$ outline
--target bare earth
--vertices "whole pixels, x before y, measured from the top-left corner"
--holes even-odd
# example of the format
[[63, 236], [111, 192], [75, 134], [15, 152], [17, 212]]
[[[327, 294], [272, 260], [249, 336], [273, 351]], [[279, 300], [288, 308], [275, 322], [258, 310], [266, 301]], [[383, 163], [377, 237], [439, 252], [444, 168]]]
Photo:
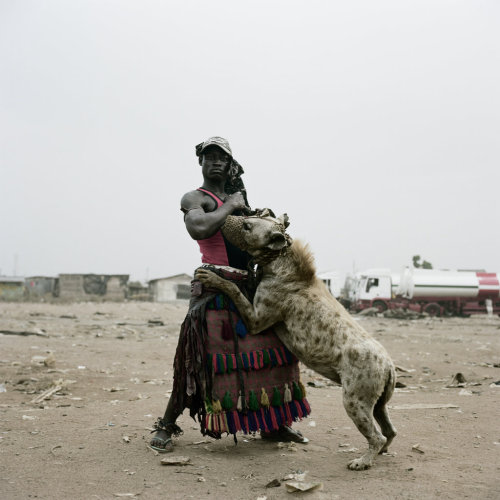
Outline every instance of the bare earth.
[[[185, 413], [179, 422], [185, 434], [177, 440], [174, 454], [158, 455], [147, 447], [152, 422], [163, 413], [172, 384], [172, 364], [180, 325], [187, 308], [187, 302], [165, 303], [0, 304], [0, 330], [17, 333], [0, 335], [0, 498], [5, 499], [31, 498], [58, 499], [167, 498], [172, 499], [225, 497], [234, 499], [289, 498], [283, 478], [292, 473], [307, 472], [303, 482], [322, 483], [322, 490], [293, 494], [311, 499], [355, 499], [500, 498], [500, 387], [493, 384], [500, 380], [500, 318], [479, 317], [404, 321], [380, 318], [359, 318], [365, 328], [384, 344], [398, 366], [409, 371], [398, 371], [398, 381], [407, 385], [396, 392], [390, 403], [392, 420], [399, 432], [388, 455], [379, 456], [373, 469], [360, 472], [349, 471], [345, 465], [367, 445], [344, 412], [340, 389], [304, 367], [302, 375], [313, 411], [311, 417], [295, 425], [311, 440], [308, 445], [282, 446], [249, 436], [240, 436], [236, 447], [231, 436], [218, 441], [202, 437], [194, 421]], [[190, 457], [189, 466], [161, 466], [161, 458], [179, 455]], [[465, 387], [448, 388], [458, 371], [466, 378]], [[53, 388], [57, 391], [43, 399], [43, 392]], [[279, 486], [265, 488], [274, 478]], [[164, 324], [152, 323], [148, 320], [161, 320]]]

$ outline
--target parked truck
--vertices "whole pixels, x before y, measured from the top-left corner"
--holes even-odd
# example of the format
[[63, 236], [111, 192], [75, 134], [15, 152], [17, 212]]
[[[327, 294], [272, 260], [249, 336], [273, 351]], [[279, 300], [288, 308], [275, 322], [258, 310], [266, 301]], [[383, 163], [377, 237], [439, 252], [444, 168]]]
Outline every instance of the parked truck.
[[357, 274], [355, 282], [354, 293], [351, 301], [352, 307], [355, 311], [360, 311], [369, 307], [377, 307], [381, 313], [387, 309], [402, 308], [427, 313], [432, 316], [451, 315], [469, 316], [476, 313], [500, 314], [500, 284], [499, 279], [500, 273], [491, 273], [474, 271], [430, 270], [407, 267], [400, 273], [392, 273], [388, 270], [370, 270]]

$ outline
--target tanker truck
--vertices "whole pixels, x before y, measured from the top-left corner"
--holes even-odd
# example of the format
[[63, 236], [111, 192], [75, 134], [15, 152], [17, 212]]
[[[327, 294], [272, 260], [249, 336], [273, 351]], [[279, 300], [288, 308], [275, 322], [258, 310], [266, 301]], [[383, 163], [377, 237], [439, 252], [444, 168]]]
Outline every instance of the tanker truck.
[[432, 316], [451, 315], [468, 316], [479, 313], [500, 314], [500, 273], [491, 273], [474, 271], [429, 270], [407, 267], [400, 273], [395, 274], [387, 270], [369, 270], [356, 274], [356, 283], [352, 305], [353, 311], [360, 311], [369, 307], [377, 307], [381, 313], [388, 309], [402, 308], [427, 313]]

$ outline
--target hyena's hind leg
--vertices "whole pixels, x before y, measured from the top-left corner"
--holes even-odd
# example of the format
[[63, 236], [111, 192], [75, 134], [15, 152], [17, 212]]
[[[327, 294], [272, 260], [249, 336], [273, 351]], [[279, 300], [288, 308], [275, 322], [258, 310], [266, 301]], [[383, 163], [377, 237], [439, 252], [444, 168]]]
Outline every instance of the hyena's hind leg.
[[368, 441], [368, 451], [362, 456], [349, 462], [348, 468], [352, 470], [363, 470], [371, 467], [375, 458], [383, 448], [387, 440], [385, 436], [380, 433], [375, 424], [373, 416], [373, 402], [362, 401], [354, 394], [344, 390], [344, 396], [343, 400], [346, 411], [358, 429]]

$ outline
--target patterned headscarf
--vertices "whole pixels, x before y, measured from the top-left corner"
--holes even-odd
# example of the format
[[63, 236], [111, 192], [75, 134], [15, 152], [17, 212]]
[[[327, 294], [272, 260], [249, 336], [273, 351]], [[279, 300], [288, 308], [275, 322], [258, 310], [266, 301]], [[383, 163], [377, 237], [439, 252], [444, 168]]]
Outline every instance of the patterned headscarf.
[[228, 175], [225, 185], [225, 191], [228, 195], [240, 191], [244, 198], [246, 205], [250, 208], [247, 198], [246, 190], [241, 176], [244, 172], [242, 167], [233, 157], [231, 148], [228, 141], [222, 137], [214, 136], [201, 143], [196, 146], [196, 156], [200, 157], [205, 149], [210, 146], [217, 146], [229, 155], [231, 158]]

